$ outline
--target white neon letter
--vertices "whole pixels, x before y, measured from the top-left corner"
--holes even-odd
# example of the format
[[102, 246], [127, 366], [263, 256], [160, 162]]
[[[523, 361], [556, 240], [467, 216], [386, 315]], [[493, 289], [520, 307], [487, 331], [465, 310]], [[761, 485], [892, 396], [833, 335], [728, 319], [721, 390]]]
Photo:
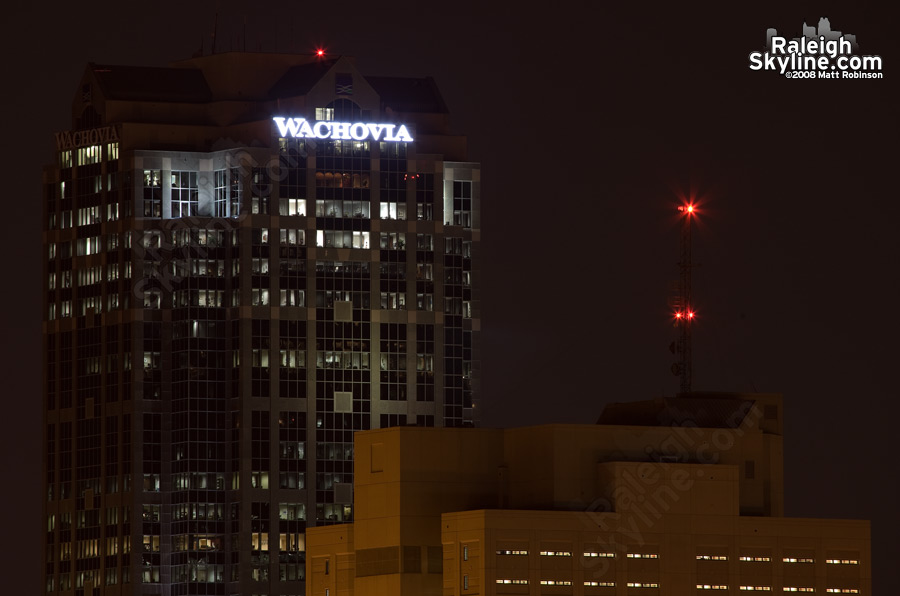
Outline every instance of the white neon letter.
[[384, 130], [384, 125], [371, 123], [367, 125], [372, 137], [375, 141], [379, 141], [382, 134]]
[[357, 140], [361, 140], [365, 139], [368, 135], [368, 127], [363, 123], [354, 123], [350, 128], [350, 133], [353, 139]]
[[412, 142], [413, 140], [407, 129], [405, 125], [400, 125], [400, 126], [395, 136], [395, 140], [400, 141]]
[[302, 125], [305, 124], [305, 120], [301, 118], [291, 118], [275, 117], [274, 120], [278, 128], [281, 137], [289, 137], [287, 136], [297, 137], [302, 129]]
[[[314, 133], [317, 138], [324, 139], [330, 137], [331, 127], [331, 123], [324, 121], [319, 121], [313, 126]], [[327, 132], [322, 132], [323, 127]]]
[[299, 121], [299, 128], [297, 133], [295, 136], [310, 138], [314, 137], [311, 125], [304, 119], [294, 119]]
[[350, 139], [350, 123], [338, 123], [336, 122], [332, 124], [332, 138], [337, 139]]

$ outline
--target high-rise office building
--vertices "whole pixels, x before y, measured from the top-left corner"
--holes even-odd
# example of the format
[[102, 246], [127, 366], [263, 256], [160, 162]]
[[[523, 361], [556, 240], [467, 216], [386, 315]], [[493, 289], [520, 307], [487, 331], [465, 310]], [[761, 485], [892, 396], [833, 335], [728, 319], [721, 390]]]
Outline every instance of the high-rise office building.
[[306, 527], [353, 521], [353, 431], [401, 425], [462, 427], [474, 424], [478, 380], [480, 165], [467, 161], [465, 138], [449, 134], [447, 109], [432, 79], [363, 76], [348, 57], [228, 53], [195, 58], [165, 68], [89, 65], [75, 90], [71, 130], [56, 133], [54, 161], [43, 170], [44, 340], [45, 592], [82, 596], [146, 594], [303, 594]]

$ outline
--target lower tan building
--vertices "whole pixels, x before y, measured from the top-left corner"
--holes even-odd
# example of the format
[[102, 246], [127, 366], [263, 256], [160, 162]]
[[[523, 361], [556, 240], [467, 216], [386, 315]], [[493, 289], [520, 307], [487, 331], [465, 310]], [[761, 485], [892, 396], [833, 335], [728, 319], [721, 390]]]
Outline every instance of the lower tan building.
[[576, 594], [653, 595], [766, 593], [871, 594], [870, 531], [868, 521], [783, 518], [781, 397], [770, 395], [696, 395], [609, 407], [597, 425], [555, 425], [510, 429], [455, 429], [402, 427], [356, 433], [355, 523], [307, 531], [307, 594], [311, 596], [376, 595]]

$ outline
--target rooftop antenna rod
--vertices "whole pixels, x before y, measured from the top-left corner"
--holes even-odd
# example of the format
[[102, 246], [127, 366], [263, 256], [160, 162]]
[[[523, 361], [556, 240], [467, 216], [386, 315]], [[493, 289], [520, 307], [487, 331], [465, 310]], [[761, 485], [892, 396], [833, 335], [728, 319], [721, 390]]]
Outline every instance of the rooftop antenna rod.
[[675, 314], [676, 322], [680, 330], [679, 338], [677, 342], [677, 351], [680, 355], [680, 362], [672, 366], [673, 373], [680, 377], [680, 393], [690, 393], [692, 389], [692, 360], [691, 329], [695, 313], [692, 302], [692, 241], [691, 237], [692, 225], [696, 209], [692, 201], [678, 207], [682, 220], [681, 240], [680, 279], [679, 298]]
[[217, 30], [218, 12], [216, 12], [214, 19], [214, 28], [212, 36], [212, 43], [211, 54], [216, 54], [216, 42]]

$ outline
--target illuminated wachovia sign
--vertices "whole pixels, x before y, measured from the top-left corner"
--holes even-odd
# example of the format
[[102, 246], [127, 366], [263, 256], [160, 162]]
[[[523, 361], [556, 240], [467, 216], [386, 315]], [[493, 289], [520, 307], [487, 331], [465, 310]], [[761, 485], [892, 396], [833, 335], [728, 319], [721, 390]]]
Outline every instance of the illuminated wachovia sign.
[[365, 140], [403, 142], [412, 142], [413, 139], [405, 125], [401, 125], [378, 123], [352, 123], [328, 121], [322, 121], [310, 122], [303, 118], [296, 118], [274, 117], [273, 119], [282, 137], [356, 140], [361, 141]]

